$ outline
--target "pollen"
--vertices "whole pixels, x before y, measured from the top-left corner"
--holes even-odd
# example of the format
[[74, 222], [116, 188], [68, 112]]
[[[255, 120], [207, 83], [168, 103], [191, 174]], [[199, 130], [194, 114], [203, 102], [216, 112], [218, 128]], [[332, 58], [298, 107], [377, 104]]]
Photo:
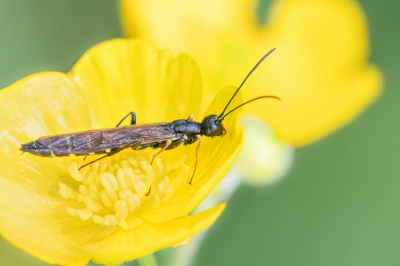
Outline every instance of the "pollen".
[[[105, 159], [78, 170], [82, 163], [78, 163], [74, 162], [69, 165], [68, 171], [71, 182], [59, 182], [59, 193], [63, 198], [68, 199], [70, 203], [66, 210], [69, 215], [76, 217], [84, 221], [91, 220], [93, 223], [104, 226], [118, 226], [124, 229], [131, 229], [136, 227], [141, 224], [142, 220], [140, 214], [147, 210], [157, 207], [162, 203], [169, 200], [174, 193], [174, 189], [181, 179], [173, 182], [175, 186], [171, 186], [171, 181], [167, 174], [166, 167], [158, 157], [151, 167], [150, 162], [150, 156], [138, 156], [115, 155], [114, 157]], [[181, 171], [188, 172], [188, 167], [184, 165]]]

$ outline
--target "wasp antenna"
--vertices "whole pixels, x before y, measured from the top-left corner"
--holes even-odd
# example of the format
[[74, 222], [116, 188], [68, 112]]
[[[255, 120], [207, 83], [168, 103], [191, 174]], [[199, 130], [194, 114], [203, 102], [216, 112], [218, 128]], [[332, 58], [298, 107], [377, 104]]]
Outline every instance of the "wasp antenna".
[[267, 53], [267, 54], [262, 57], [260, 61], [256, 64], [243, 81], [227, 104], [222, 112], [219, 116], [219, 120], [223, 117], [225, 112], [227, 108], [238, 92], [244, 84], [249, 77], [257, 68], [264, 60], [264, 59], [272, 53], [277, 48], [274, 48]]
[[282, 100], [279, 97], [275, 96], [268, 95], [266, 96], [260, 96], [252, 99], [236, 107], [230, 111], [221, 118], [219, 120], [221, 123], [225, 117], [234, 111], [243, 106], [247, 104], [256, 100], [262, 99], [265, 98], [271, 98], [279, 100]]
[[22, 155], [27, 151], [24, 151], [20, 154]]

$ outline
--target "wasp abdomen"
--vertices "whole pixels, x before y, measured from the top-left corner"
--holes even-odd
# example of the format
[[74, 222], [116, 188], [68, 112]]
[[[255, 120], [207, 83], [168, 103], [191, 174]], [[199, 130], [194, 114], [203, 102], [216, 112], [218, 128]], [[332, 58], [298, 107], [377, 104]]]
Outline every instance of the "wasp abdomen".
[[55, 157], [55, 156], [50, 149], [49, 149], [43, 145], [37, 140], [24, 144], [22, 144], [20, 150], [35, 155], [45, 157]]

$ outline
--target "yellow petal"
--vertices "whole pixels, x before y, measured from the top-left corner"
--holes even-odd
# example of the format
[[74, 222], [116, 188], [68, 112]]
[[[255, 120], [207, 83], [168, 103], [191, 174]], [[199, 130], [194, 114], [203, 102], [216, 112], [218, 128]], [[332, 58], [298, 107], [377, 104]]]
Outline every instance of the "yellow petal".
[[[242, 110], [239, 109], [227, 116], [223, 122], [225, 126], [227, 133], [225, 136], [211, 139], [209, 138], [205, 138], [204, 143], [204, 148], [200, 150], [198, 168], [199, 166], [198, 178], [193, 181], [193, 185], [198, 187], [199, 191], [188, 201], [196, 206], [203, 200], [226, 174], [232, 164], [242, 148], [243, 144], [243, 129], [239, 122]], [[232, 86], [230, 86], [219, 92], [214, 99], [207, 110], [206, 114], [215, 114], [219, 115], [222, 112], [221, 107], [225, 107], [231, 97], [237, 88]], [[241, 104], [243, 100], [241, 93], [239, 92], [230, 104], [228, 111]]]
[[[192, 211], [211, 191], [225, 175], [234, 161], [243, 145], [243, 134], [241, 125], [238, 121], [242, 111], [239, 109], [226, 117], [223, 123], [227, 132], [226, 136], [210, 138], [203, 136], [198, 156], [198, 162], [196, 171], [191, 185], [188, 184], [193, 172], [195, 150], [197, 143], [188, 148], [186, 152], [189, 158], [186, 164], [190, 166], [190, 170], [187, 176], [179, 177], [183, 179], [179, 187], [175, 189], [172, 198], [166, 202], [161, 204], [159, 208], [149, 210], [142, 214], [143, 217], [151, 221], [163, 221], [172, 217], [177, 217], [185, 215]], [[228, 87], [217, 94], [206, 113], [207, 115], [212, 114], [219, 115], [236, 90], [236, 87]], [[238, 93], [228, 109], [229, 110], [242, 103], [242, 95]]]
[[49, 159], [27, 154], [21, 155], [20, 144], [35, 140], [40, 136], [64, 133], [73, 131], [86, 130], [92, 126], [86, 101], [79, 87], [65, 74], [54, 72], [47, 72], [29, 76], [2, 90], [0, 94], [0, 104], [2, 112], [0, 114], [0, 152], [2, 159], [2, 166], [0, 170], [0, 177], [5, 178], [23, 186], [34, 186], [38, 191], [48, 192], [50, 186], [58, 186], [58, 180], [57, 173], [65, 173], [65, 167], [71, 159], [59, 158]]
[[34, 74], [0, 91], [0, 103], [2, 111], [0, 115], [0, 152], [2, 159], [2, 166], [0, 170], [0, 231], [3, 236], [18, 247], [49, 263], [63, 263], [71, 265], [86, 265], [90, 258], [71, 251], [65, 246], [72, 241], [69, 236], [62, 234], [62, 227], [57, 221], [57, 215], [56, 210], [63, 200], [55, 197], [60, 176], [66, 173], [65, 166], [69, 160], [57, 158], [53, 159], [39, 157], [26, 154], [22, 156], [19, 148], [21, 144], [45, 135], [86, 129], [91, 126], [91, 122], [87, 106], [82, 93], [73, 81], [65, 74], [54, 72]]
[[203, 71], [207, 87], [212, 91], [217, 91], [224, 85], [239, 84], [251, 68], [269, 49], [276, 47], [277, 51], [255, 72], [243, 89], [244, 98], [248, 99], [256, 96], [269, 94], [280, 96], [283, 101], [279, 103], [255, 103], [246, 107], [245, 113], [257, 116], [268, 122], [283, 139], [295, 145], [303, 145], [317, 140], [342, 126], [360, 114], [377, 96], [382, 86], [382, 75], [378, 69], [367, 62], [369, 53], [367, 29], [364, 15], [360, 7], [355, 1], [343, 0], [329, 0], [325, 1], [309, 0], [277, 0], [272, 3], [267, 18], [267, 26], [255, 22], [254, 1], [241, 0], [216, 2], [175, 0], [167, 1], [154, 0], [149, 1], [121, 0], [121, 7], [125, 29], [128, 35], [143, 37], [162, 47], [191, 54], [199, 64]]
[[55, 210], [59, 203], [46, 197], [42, 197], [35, 192], [25, 189], [0, 176], [0, 231], [2, 236], [15, 245], [42, 260], [52, 264], [59, 264], [75, 266], [84, 266], [89, 262], [90, 257], [74, 251], [66, 247], [73, 244], [71, 236], [63, 233], [63, 228], [61, 224], [57, 222], [58, 218]]
[[224, 203], [197, 214], [180, 218], [157, 224], [144, 223], [132, 230], [119, 230], [105, 240], [95, 243], [90, 243], [90, 245], [73, 247], [76, 250], [89, 255], [93, 257], [93, 260], [99, 263], [104, 263], [130, 261], [143, 256], [167, 247], [175, 246], [209, 226], [219, 217], [225, 207]]
[[202, 95], [202, 80], [198, 66], [190, 56], [180, 55], [175, 59], [169, 51], [159, 51], [152, 45], [144, 41], [133, 39], [116, 39], [99, 44], [87, 51], [69, 73], [77, 83], [83, 88], [94, 113], [97, 127], [113, 127], [129, 112], [136, 111], [137, 123], [162, 122], [170, 122], [176, 119], [186, 118], [192, 113], [198, 116]]
[[262, 106], [264, 111], [258, 115], [266, 120], [275, 128], [282, 138], [296, 145], [306, 144], [322, 137], [351, 120], [367, 107], [377, 96], [382, 85], [381, 74], [377, 68], [366, 63], [366, 59], [369, 52], [366, 25], [361, 9], [352, 1], [280, 1], [271, 11], [270, 32], [272, 41], [279, 49], [270, 59], [266, 67], [260, 69], [264, 74], [255, 75], [254, 79], [249, 82], [249, 90], [244, 91], [248, 98], [260, 94], [264, 88], [268, 88], [268, 93], [275, 94], [282, 98], [281, 104], [263, 106], [259, 103], [249, 106], [245, 112], [256, 114]]

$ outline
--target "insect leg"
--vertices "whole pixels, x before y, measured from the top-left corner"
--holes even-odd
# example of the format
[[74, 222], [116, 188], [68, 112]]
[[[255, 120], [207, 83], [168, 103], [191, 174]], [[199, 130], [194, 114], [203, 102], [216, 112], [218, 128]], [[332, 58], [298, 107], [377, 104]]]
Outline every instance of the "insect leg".
[[81, 170], [82, 168], [94, 163], [98, 161], [107, 157], [113, 156], [114, 155], [120, 152], [125, 149], [132, 147], [136, 147], [140, 146], [141, 141], [133, 141], [135, 142], [128, 143], [128, 144], [109, 153], [101, 157], [86, 164], [80, 167], [78, 170]]
[[[160, 151], [153, 155], [153, 156], [152, 160], [150, 164], [151, 166], [153, 162], [156, 156], [157, 156], [163, 151], [167, 149], [168, 147], [172, 142], [171, 140], [168, 140], [167, 139], [166, 144]], [[150, 184], [149, 191], [148, 190], [147, 194], [144, 195], [148, 196], [150, 194], [151, 190], [151, 186]]]
[[[152, 160], [150, 164], [151, 166], [153, 162], [156, 156], [157, 156], [162, 152], [168, 148], [168, 147], [172, 142], [171, 140], [167, 140], [166, 143], [166, 144], [160, 151], [153, 155], [153, 156]], [[149, 190], [145, 195], [145, 196], [149, 196], [149, 195], [151, 191], [151, 186], [150, 184]]]
[[150, 184], [149, 190], [145, 195], [145, 196], [149, 196], [149, 195], [151, 191], [151, 186]]
[[188, 120], [193, 121], [194, 115], [195, 114], [190, 114], [188, 118]]
[[197, 165], [198, 153], [200, 147], [201, 141], [201, 135], [196, 135], [196, 136], [199, 141], [199, 143], [198, 144], [195, 152], [196, 156], [195, 162], [194, 169], [192, 176], [189, 182], [187, 183], [190, 184], [191, 184], [194, 177], [194, 176], [196, 169]]
[[157, 156], [166, 149], [167, 149], [169, 145], [170, 145], [172, 141], [171, 140], [167, 140], [166, 143], [166, 144], [160, 151], [153, 155], [153, 156], [152, 160], [150, 164], [151, 166], [153, 162], [156, 156]]
[[136, 117], [135, 112], [131, 112], [127, 114], [116, 126], [116, 127], [120, 127], [119, 126], [129, 115], [131, 115], [131, 121], [130, 125], [132, 125], [136, 124]]

